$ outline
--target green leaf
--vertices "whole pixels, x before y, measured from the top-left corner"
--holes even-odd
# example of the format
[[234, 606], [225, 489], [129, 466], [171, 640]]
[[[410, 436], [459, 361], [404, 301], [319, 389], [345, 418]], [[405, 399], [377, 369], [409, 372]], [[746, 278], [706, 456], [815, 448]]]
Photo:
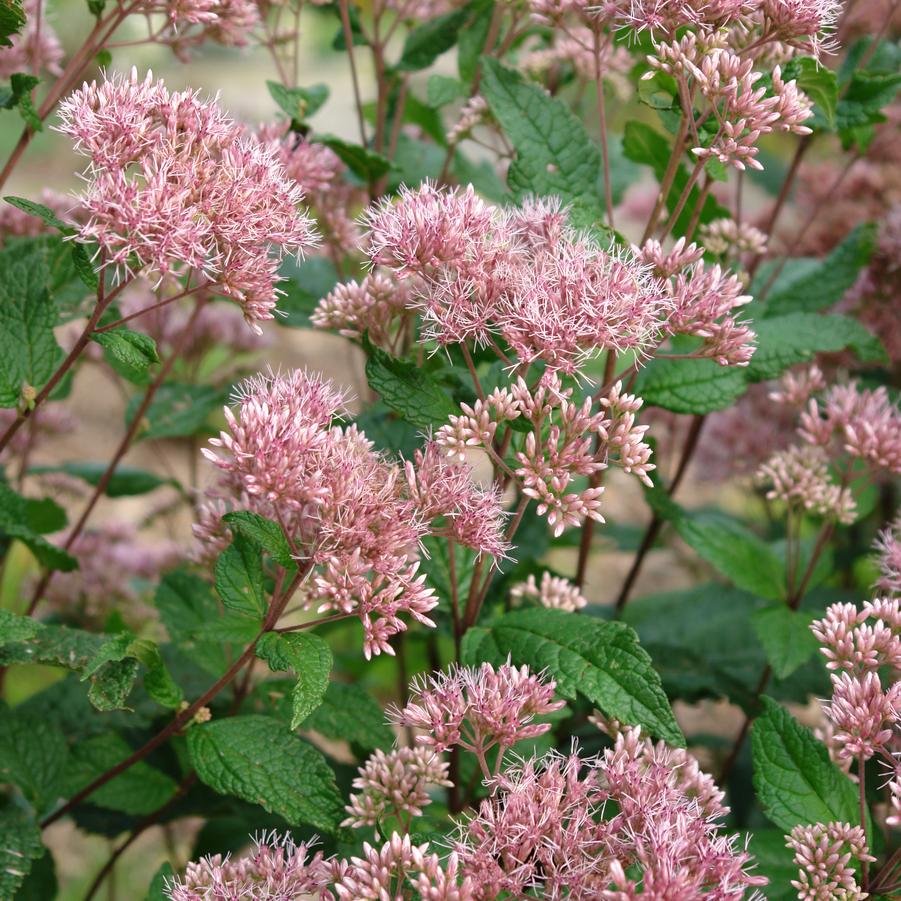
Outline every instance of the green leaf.
[[427, 19], [408, 32], [397, 67], [399, 71], [413, 72], [427, 68], [440, 56], [456, 44], [460, 29], [471, 13], [469, 8], [465, 7], [442, 15]]
[[472, 0], [472, 17], [458, 36], [458, 71], [460, 79], [466, 86], [465, 93], [469, 95], [469, 85], [473, 84], [480, 64], [480, 58], [483, 53], [492, 51], [494, 47], [486, 47], [495, 7], [494, 0]]
[[383, 708], [360, 685], [331, 681], [328, 685], [322, 702], [300, 725], [300, 729], [315, 731], [327, 738], [339, 741], [344, 740], [368, 750], [391, 748], [395, 737], [386, 722]]
[[784, 604], [780, 603], [761, 608], [752, 615], [751, 621], [758, 638], [765, 650], [768, 661], [777, 677], [781, 679], [786, 678], [817, 654], [819, 643], [810, 630], [811, 615], [802, 611], [794, 611]]
[[8, 806], [0, 810], [0, 898], [12, 899], [32, 868], [33, 863], [44, 855], [45, 849], [41, 841], [41, 831], [37, 823], [29, 813], [12, 806]]
[[90, 339], [104, 348], [106, 357], [119, 373], [130, 380], [139, 382], [146, 374], [150, 366], [160, 361], [155, 341], [148, 335], [123, 328], [119, 328], [108, 332], [94, 333]]
[[763, 697], [763, 715], [755, 721], [752, 731], [752, 746], [754, 766], [754, 784], [758, 798], [770, 820], [786, 833], [799, 824], [826, 823], [836, 821], [855, 823], [859, 821], [857, 790], [849, 778], [830, 759], [826, 747], [792, 717], [790, 713], [772, 699]]
[[39, 815], [43, 814], [59, 797], [62, 787], [62, 777], [68, 753], [68, 748], [65, 737], [54, 722], [40, 717], [20, 713], [15, 710], [3, 710], [0, 714], [0, 783], [11, 783], [17, 786]]
[[429, 105], [435, 108], [439, 108], [467, 96], [467, 89], [459, 79], [439, 74], [434, 74], [429, 77], [427, 84], [427, 97]]
[[260, 548], [238, 533], [234, 538], [231, 544], [218, 558], [214, 566], [215, 583], [216, 589], [225, 607], [242, 615], [261, 622], [266, 613], [267, 605]]
[[427, 429], [445, 424], [449, 416], [458, 414], [458, 408], [440, 386], [423, 369], [412, 362], [394, 357], [368, 342], [365, 346], [368, 355], [365, 371], [369, 386], [380, 395], [385, 404], [417, 428]]
[[165, 892], [166, 887], [173, 879], [175, 874], [171, 865], [168, 861], [160, 866], [156, 872], [151, 882], [146, 901], [168, 901], [169, 896]]
[[[452, 584], [450, 566], [449, 542], [442, 538], [428, 536], [423, 541], [423, 545], [428, 555], [421, 563], [422, 571], [426, 573], [428, 585], [435, 589], [439, 599], [448, 609], [452, 596]], [[473, 550], [454, 542], [454, 560], [457, 583], [458, 598], [466, 599], [470, 588], [477, 554]]]
[[320, 143], [330, 148], [353, 173], [366, 182], [373, 181], [386, 174], [391, 169], [391, 162], [385, 157], [357, 144], [351, 143], [332, 135], [318, 135], [311, 139], [316, 143]]
[[493, 115], [517, 151], [508, 173], [508, 183], [515, 194], [520, 198], [530, 195], [556, 195], [566, 201], [586, 206], [600, 217], [604, 202], [598, 184], [601, 167], [599, 148], [588, 134], [581, 122], [561, 99], [552, 97], [538, 84], [527, 81], [523, 75], [486, 56], [482, 61], [481, 91], [488, 103]]
[[786, 63], [782, 75], [784, 81], [795, 80], [798, 86], [814, 103], [814, 125], [824, 124], [830, 129], [835, 128], [838, 99], [838, 87], [835, 73], [812, 57], [798, 57]]
[[763, 319], [753, 325], [757, 334], [757, 348], [745, 372], [750, 381], [764, 381], [776, 378], [793, 365], [813, 359], [817, 353], [835, 352], [850, 348], [863, 362], [887, 362], [887, 356], [881, 342], [858, 321], [847, 316], [797, 312]]
[[22, 119], [33, 131], [38, 132], [43, 130], [43, 124], [34, 107], [31, 95], [32, 90], [41, 82], [38, 77], [23, 73], [16, 73], [11, 75], [9, 87], [0, 86], [0, 109], [13, 109], [17, 110]]
[[41, 564], [48, 569], [71, 571], [78, 568], [78, 561], [65, 551], [41, 537], [41, 532], [54, 525], [64, 526], [66, 521], [57, 519], [48, 523], [46, 519], [47, 508], [42, 503], [23, 498], [5, 484], [0, 483], [0, 533], [11, 539], [17, 539], [27, 546]]
[[300, 87], [289, 88], [278, 82], [267, 80], [266, 85], [272, 98], [281, 110], [294, 122], [301, 122], [315, 114], [325, 103], [329, 96], [329, 89], [327, 85], [320, 83], [307, 88]]
[[56, 341], [53, 330], [56, 324], [56, 310], [48, 290], [49, 272], [44, 255], [34, 246], [26, 245], [25, 250], [16, 245], [0, 249], [0, 407], [14, 407], [19, 403], [25, 386], [38, 390], [45, 385], [63, 358], [63, 352]]
[[329, 833], [335, 833], [343, 816], [343, 801], [331, 769], [319, 751], [292, 733], [287, 731], [279, 720], [267, 716], [252, 715], [229, 718], [195, 726], [188, 731], [188, 748], [191, 761], [201, 781], [221, 794], [236, 796], [281, 816], [291, 825], [308, 824]]
[[11, 47], [12, 43], [9, 38], [20, 31], [25, 25], [26, 17], [21, 0], [11, 0], [0, 5], [0, 47]]
[[273, 521], [250, 511], [235, 511], [224, 515], [223, 519], [234, 532], [241, 535], [263, 550], [269, 553], [273, 560], [284, 567], [288, 567], [294, 564], [291, 548], [280, 525]]
[[[177, 788], [175, 780], [143, 761], [138, 761], [92, 793], [89, 802], [94, 805], [134, 816], [144, 816], [154, 812], [172, 798]], [[68, 796], [74, 795], [107, 771], [131, 756], [133, 750], [119, 734], [107, 733], [78, 742], [72, 747], [65, 775]]]
[[[153, 491], [162, 486], [177, 484], [169, 479], [164, 479], [149, 471], [128, 466], [118, 465], [103, 493], [108, 497], [113, 498], [142, 495]], [[97, 485], [108, 467], [107, 463], [85, 461], [65, 463], [52, 466], [36, 466], [29, 469], [30, 474], [39, 474], [51, 472], [62, 472], [83, 480], [93, 486]]]
[[468, 662], [487, 661], [497, 665], [503, 664], [509, 656], [516, 665], [526, 664], [534, 671], [547, 670], [557, 683], [557, 691], [570, 700], [580, 693], [610, 716], [628, 724], [640, 725], [651, 734], [677, 746], [684, 746], [684, 739], [648, 655], [640, 645], [633, 629], [620, 622], [605, 622], [582, 615], [556, 610], [533, 608], [509, 613], [490, 623], [487, 627], [470, 630], [464, 638], [464, 657]]
[[184, 699], [183, 691], [175, 682], [162, 657], [159, 646], [155, 643], [146, 639], [135, 639], [128, 646], [126, 653], [141, 662], [146, 670], [144, 677], [144, 687], [148, 695], [161, 706], [176, 710], [180, 707]]
[[882, 110], [894, 100], [901, 85], [901, 72], [876, 72], [856, 70], [842, 97], [838, 101], [836, 117], [837, 127], [845, 138], [852, 130], [886, 121]]
[[676, 413], [702, 415], [730, 407], [747, 389], [746, 377], [739, 367], [724, 367], [709, 359], [689, 359], [667, 360], [664, 356], [651, 359], [639, 373], [636, 381], [635, 390], [648, 405], [660, 407]]
[[[650, 166], [654, 172], [658, 182], [662, 180], [667, 169], [672, 152], [671, 141], [662, 135], [647, 124], [633, 120], [626, 123], [623, 142], [623, 151], [626, 158], [634, 162]], [[673, 230], [676, 236], [685, 234], [692, 216], [692, 212], [700, 199], [700, 188], [694, 186]], [[685, 166], [680, 163], [666, 202], [669, 211], [673, 212], [683, 191], [687, 185], [689, 176]], [[702, 207], [699, 222], [703, 224], [716, 218], [729, 217], [730, 213], [709, 196]]]
[[338, 281], [338, 275], [333, 263], [325, 257], [312, 257], [299, 264], [294, 257], [287, 257], [282, 264], [279, 273], [283, 280], [279, 282], [279, 288], [284, 294], [279, 298], [278, 313], [274, 321], [281, 326], [293, 328], [311, 328], [310, 316], [315, 310], [320, 300], [333, 290]]
[[766, 901], [797, 901], [798, 895], [797, 890], [792, 887], [791, 881], [798, 878], [798, 867], [793, 860], [793, 853], [786, 845], [786, 836], [781, 831], [773, 829], [756, 829], [750, 837], [748, 848], [755, 862], [754, 874], [767, 877], [770, 881], [766, 888]]
[[49, 227], [57, 229], [65, 235], [75, 234], [75, 229], [59, 218], [53, 210], [45, 205], [25, 198], [14, 196], [6, 196], [2, 198], [8, 203], [29, 215], [39, 218]]
[[4, 609], [0, 609], [0, 646], [13, 642], [18, 642], [32, 638], [40, 632], [41, 625], [31, 618], [18, 615]]
[[43, 857], [36, 861], [27, 877], [22, 884], [15, 896], [15, 901], [45, 901], [52, 898], [58, 898], [59, 887], [55, 869], [55, 865], [52, 854], [46, 853]]
[[292, 711], [290, 729], [296, 729], [322, 702], [329, 683], [329, 677], [333, 661], [331, 650], [323, 639], [311, 633], [301, 631], [282, 634], [268, 633], [262, 637], [256, 648], [256, 655], [266, 661], [273, 672], [293, 670], [298, 679], [291, 693]]
[[[144, 416], [145, 426], [139, 433], [139, 440], [182, 437], [196, 434], [203, 428], [209, 415], [223, 402], [223, 393], [214, 386], [169, 382], [160, 387]], [[142, 399], [141, 395], [137, 395], [129, 402], [126, 413], [126, 422], [131, 422]]]
[[[875, 224], [869, 223], [856, 227], [824, 260], [790, 260], [771, 289], [763, 307], [763, 316], [767, 317], [799, 312], [817, 312], [831, 308], [838, 303], [855, 282], [862, 268], [868, 264], [874, 250], [877, 230]], [[770, 278], [771, 268], [762, 267], [750, 290], [751, 294], [757, 294]]]

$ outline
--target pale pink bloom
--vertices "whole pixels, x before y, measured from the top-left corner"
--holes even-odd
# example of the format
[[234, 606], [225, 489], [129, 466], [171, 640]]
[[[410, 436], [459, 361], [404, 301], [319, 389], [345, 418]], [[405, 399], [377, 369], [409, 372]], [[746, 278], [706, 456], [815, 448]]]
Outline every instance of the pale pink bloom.
[[289, 835], [281, 836], [272, 831], [255, 840], [255, 849], [249, 854], [240, 858], [223, 857], [217, 854], [188, 864], [184, 876], [168, 882], [164, 889], [166, 897], [174, 901], [240, 901], [247, 898], [256, 901], [286, 901], [290, 899], [318, 896], [328, 883], [331, 875], [329, 863], [320, 852], [310, 855], [310, 849], [317, 839], [297, 845]]
[[763, 0], [761, 6], [764, 22], [764, 30], [773, 37], [791, 45], [812, 52], [817, 56], [822, 52], [829, 52], [836, 46], [828, 34], [835, 28], [843, 6], [841, 0]]
[[876, 859], [869, 854], [865, 833], [861, 827], [839, 822], [832, 822], [827, 824], [799, 825], [792, 829], [786, 846], [794, 852], [794, 863], [800, 868], [798, 879], [790, 882], [797, 891], [800, 901], [835, 901], [838, 897], [848, 901], [861, 901], [869, 895], [861, 890], [856, 881], [856, 864]]
[[699, 232], [700, 240], [706, 250], [714, 255], [738, 257], [745, 253], [759, 255], [765, 253], [768, 237], [758, 229], [747, 223], [738, 223], [731, 219], [723, 218], [714, 220], [701, 226]]
[[430, 786], [447, 787], [453, 785], [448, 779], [448, 764], [429, 748], [420, 746], [412, 749], [403, 747], [387, 752], [376, 750], [358, 770], [359, 776], [354, 779], [353, 786], [358, 792], [350, 797], [350, 804], [344, 808], [350, 815], [340, 825], [354, 827], [375, 826], [378, 831], [386, 815], [401, 818], [408, 822], [413, 817], [421, 817], [423, 808], [432, 802], [426, 789]]
[[806, 445], [793, 445], [785, 450], [777, 452], [758, 469], [758, 479], [767, 486], [767, 499], [779, 500], [791, 506], [819, 516], [836, 518], [840, 522], [846, 524], [853, 522], [857, 514], [857, 507], [850, 489], [834, 483], [829, 467], [829, 459], [822, 447]]
[[236, 300], [254, 329], [258, 321], [272, 318], [277, 299], [278, 255], [285, 251], [298, 253], [316, 243], [311, 221], [297, 208], [303, 194], [286, 174], [274, 153], [225, 116], [215, 103], [203, 103], [193, 91], [170, 93], [160, 81], [154, 82], [150, 72], [142, 83], [133, 69], [130, 78], [113, 76], [75, 91], [61, 106], [61, 131], [74, 139], [76, 150], [89, 158], [87, 185], [80, 198], [87, 219], [79, 229], [80, 240], [99, 244], [99, 264], [121, 270], [141, 269], [157, 278], [192, 273], [207, 278], [210, 290]]
[[64, 51], [55, 31], [48, 19], [45, 0], [24, 0], [23, 8], [26, 18], [25, 24], [20, 32], [9, 37], [12, 46], [0, 48], [0, 78], [7, 80], [14, 74], [21, 73], [40, 75], [45, 71], [56, 77], [62, 73], [61, 63], [64, 56]]
[[406, 282], [392, 280], [379, 272], [365, 276], [362, 282], [348, 282], [337, 286], [320, 301], [310, 320], [314, 327], [335, 330], [345, 337], [360, 338], [365, 332], [374, 344], [389, 348], [393, 335], [392, 331], [398, 318], [404, 315], [409, 301], [409, 289]]
[[[77, 428], [78, 420], [69, 406], [61, 402], [50, 401], [35, 409], [30, 417], [26, 426], [18, 431], [0, 454], [0, 459], [6, 462], [12, 457], [21, 458], [26, 452], [34, 463], [34, 453], [39, 454], [61, 436], [71, 433]], [[18, 410], [14, 408], [2, 408], [0, 412], [0, 435], [18, 418]]]
[[447, 143], [454, 146], [469, 135], [475, 127], [481, 124], [489, 118], [490, 113], [487, 101], [480, 95], [476, 95], [467, 100], [460, 111], [455, 124], [447, 133]]
[[490, 776], [484, 754], [497, 744], [502, 751], [522, 740], [544, 734], [550, 727], [550, 723], [534, 722], [535, 717], [551, 713], [563, 707], [565, 702], [553, 700], [556, 683], [540, 674], [534, 674], [525, 666], [517, 668], [508, 663], [496, 669], [487, 662], [476, 668], [453, 666], [446, 672], [438, 672], [415, 680], [411, 685], [411, 699], [403, 709], [392, 708], [388, 714], [399, 724], [423, 731], [416, 736], [417, 742], [438, 752], [457, 745], [476, 754], [486, 778]]
[[253, 0], [142, 0], [136, 12], [165, 17], [165, 27], [154, 34], [152, 40], [169, 46], [183, 62], [189, 59], [191, 50], [208, 40], [227, 46], [247, 46], [253, 35], [253, 29], [260, 24], [260, 6]]
[[899, 711], [901, 707], [901, 682], [895, 682], [884, 692], [878, 673], [870, 672], [860, 675], [845, 672], [832, 676], [832, 700], [823, 708], [835, 727], [835, 740], [841, 749], [842, 756], [867, 759], [890, 743], [899, 724]]
[[573, 612], [586, 606], [588, 602], [581, 592], [578, 586], [561, 577], [553, 576], [546, 570], [542, 575], [540, 586], [536, 583], [535, 575], [530, 574], [525, 582], [518, 583], [511, 588], [510, 592], [511, 598], [519, 600], [525, 597], [535, 597], [545, 608], [558, 609]]
[[890, 527], [880, 532], [875, 545], [878, 555], [880, 575], [876, 583], [876, 588], [894, 595], [901, 594], [901, 516], [899, 516]]
[[826, 386], [825, 378], [820, 368], [814, 363], [806, 367], [787, 371], [781, 378], [776, 389], [772, 390], [768, 396], [772, 401], [800, 409], [806, 406], [812, 395], [824, 390]]
[[667, 279], [681, 272], [701, 260], [704, 254], [704, 248], [692, 243], [687, 243], [686, 237], [681, 237], [675, 243], [669, 252], [665, 252], [660, 242], [651, 238], [640, 247], [633, 245], [633, 252], [640, 261], [651, 266], [658, 277]]

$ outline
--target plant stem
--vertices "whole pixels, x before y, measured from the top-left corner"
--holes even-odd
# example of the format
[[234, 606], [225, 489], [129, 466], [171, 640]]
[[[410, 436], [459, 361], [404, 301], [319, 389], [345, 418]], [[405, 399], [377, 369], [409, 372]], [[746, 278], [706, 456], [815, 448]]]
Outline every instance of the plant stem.
[[365, 148], [367, 141], [364, 120], [362, 111], [363, 107], [354, 53], [353, 37], [348, 8], [348, 0], [338, 0], [344, 38], [348, 55], [357, 115], [361, 143]]
[[641, 244], [645, 243], [653, 234], [657, 226], [658, 220], [667, 200], [680, 164], [685, 141], [688, 132], [690, 111], [683, 109], [683, 115], [676, 135], [672, 152], [660, 185], [660, 189], [656, 203], [641, 240]]
[[[859, 804], [860, 826], [868, 842], [867, 831], [866, 775], [865, 769], [866, 759], [862, 753], [858, 758], [858, 774]], [[862, 863], [861, 888], [864, 893], [868, 892], [869, 882], [869, 861], [863, 859]]]
[[607, 222], [610, 228], [614, 228], [614, 217], [608, 141], [605, 100], [603, 81], [601, 70], [602, 56], [601, 31], [595, 28], [594, 33], [594, 43], [596, 70], [597, 109], [598, 113], [604, 179], [605, 199]]

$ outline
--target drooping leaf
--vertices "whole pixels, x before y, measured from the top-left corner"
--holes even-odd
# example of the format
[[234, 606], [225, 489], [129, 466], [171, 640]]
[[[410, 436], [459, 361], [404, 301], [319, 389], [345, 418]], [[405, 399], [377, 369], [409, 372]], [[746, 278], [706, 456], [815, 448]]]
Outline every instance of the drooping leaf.
[[118, 328], [111, 331], [96, 333], [91, 336], [93, 341], [103, 347], [108, 361], [124, 377], [133, 382], [140, 383], [144, 380], [150, 366], [160, 361], [155, 341], [148, 335], [123, 328]]
[[417, 71], [427, 68], [440, 56], [456, 44], [459, 31], [470, 15], [470, 8], [464, 7], [426, 20], [409, 31], [406, 37], [400, 59], [397, 65], [397, 70], [408, 72]]
[[783, 707], [771, 699], [763, 697], [763, 713], [752, 726], [752, 746], [754, 766], [754, 784], [758, 798], [770, 820], [786, 833], [799, 824], [859, 821], [857, 790], [849, 778], [830, 759], [827, 749]]
[[556, 681], [558, 691], [563, 697], [574, 698], [580, 693], [606, 713], [624, 723], [640, 725], [650, 733], [678, 746], [684, 745], [684, 739], [648, 655], [640, 645], [634, 630], [622, 623], [600, 621], [587, 616], [556, 610], [533, 608], [508, 613], [482, 628], [471, 629], [464, 637], [464, 658], [471, 663], [486, 660], [498, 666], [510, 657], [516, 665], [526, 664], [536, 672], [546, 669]]
[[385, 157], [360, 145], [349, 142], [335, 136], [326, 134], [316, 136], [311, 140], [329, 147], [354, 174], [364, 181], [374, 181], [387, 173], [391, 168], [391, 162]]
[[192, 764], [202, 782], [221, 794], [237, 796], [283, 817], [292, 825], [307, 824], [329, 833], [334, 833], [343, 817], [343, 801], [331, 769], [320, 752], [311, 745], [285, 729], [279, 720], [267, 716], [251, 715], [218, 720], [192, 727], [188, 733], [188, 748]]
[[301, 122], [315, 114], [325, 103], [329, 96], [328, 86], [324, 84], [315, 84], [308, 88], [301, 87], [289, 88], [279, 82], [267, 81], [266, 85], [273, 100], [292, 122]]
[[327, 643], [317, 635], [307, 632], [298, 631], [284, 634], [268, 633], [262, 637], [256, 648], [256, 655], [266, 661], [273, 672], [293, 671], [297, 678], [291, 693], [292, 711], [290, 729], [296, 729], [322, 702], [329, 683], [329, 677], [333, 661], [331, 651]]

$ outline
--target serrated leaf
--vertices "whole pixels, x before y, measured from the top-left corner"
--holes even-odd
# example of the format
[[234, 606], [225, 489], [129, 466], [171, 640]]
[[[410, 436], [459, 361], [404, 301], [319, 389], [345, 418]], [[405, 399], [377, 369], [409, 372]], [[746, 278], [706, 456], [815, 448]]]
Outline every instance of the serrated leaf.
[[515, 665], [525, 664], [535, 671], [547, 670], [557, 683], [557, 692], [570, 700], [580, 693], [610, 716], [628, 724], [640, 725], [649, 733], [677, 746], [684, 746], [684, 738], [674, 717], [658, 676], [632, 628], [618, 622], [605, 622], [582, 615], [562, 611], [536, 608], [507, 613], [484, 628], [471, 629], [464, 638], [464, 658], [471, 663], [487, 661], [500, 666], [510, 656]]
[[126, 701], [131, 693], [137, 680], [140, 670], [140, 663], [132, 657], [104, 663], [91, 677], [87, 696], [94, 707], [102, 711], [120, 710], [126, 708]]
[[[768, 317], [798, 312], [819, 312], [833, 307], [854, 284], [862, 268], [868, 264], [875, 246], [876, 226], [869, 223], [856, 227], [824, 260], [790, 260], [782, 270], [779, 280], [773, 284], [762, 310], [762, 316]], [[769, 279], [769, 270], [762, 266], [761, 272], [749, 292], [756, 295]]]
[[311, 633], [301, 631], [282, 634], [268, 633], [261, 638], [256, 648], [257, 656], [266, 661], [273, 672], [293, 671], [297, 678], [291, 693], [292, 711], [290, 729], [295, 729], [322, 703], [328, 684], [333, 660], [331, 651], [327, 643], [320, 637]]
[[408, 72], [417, 71], [427, 68], [440, 56], [455, 45], [461, 27], [470, 15], [468, 6], [426, 20], [409, 31], [406, 37], [400, 59], [397, 65], [397, 70]]
[[223, 521], [228, 524], [232, 531], [241, 535], [266, 552], [278, 563], [284, 567], [292, 566], [294, 562], [290, 546], [281, 526], [275, 522], [251, 511], [234, 511], [223, 516]]
[[854, 352], [861, 360], [869, 362], [886, 362], [888, 358], [881, 342], [858, 321], [849, 317], [835, 314], [829, 315], [799, 312], [764, 319], [756, 323], [757, 348], [745, 372], [750, 381], [764, 381], [776, 378], [793, 365], [813, 359], [817, 353], [842, 351], [847, 348]]
[[216, 590], [226, 608], [261, 623], [267, 608], [266, 595], [263, 582], [263, 572], [261, 554], [258, 546], [238, 534], [217, 559], [214, 568]]
[[763, 712], [754, 723], [752, 730], [752, 746], [754, 766], [754, 784], [758, 798], [770, 820], [786, 833], [799, 824], [838, 822], [859, 822], [858, 792], [849, 778], [830, 759], [826, 747], [811, 732], [796, 721], [787, 710], [770, 698], [762, 697]]
[[521, 198], [528, 195], [559, 196], [565, 201], [579, 203], [596, 212], [599, 219], [604, 201], [597, 185], [601, 168], [600, 151], [580, 121], [563, 101], [550, 95], [539, 85], [529, 81], [520, 73], [486, 56], [482, 61], [481, 92], [489, 104], [492, 114], [516, 150], [516, 157], [508, 171], [508, 183], [515, 194]]
[[856, 70], [837, 105], [836, 123], [840, 132], [848, 132], [885, 121], [882, 110], [894, 100], [901, 85], [901, 72], [876, 72]]
[[104, 348], [106, 358], [122, 375], [132, 381], [138, 381], [145, 375], [150, 366], [160, 361], [155, 341], [148, 335], [122, 328], [106, 332], [94, 333], [90, 338]]
[[455, 101], [466, 97], [466, 88], [459, 79], [439, 74], [434, 74], [429, 77], [427, 84], [427, 97], [429, 105], [435, 108], [439, 108]]
[[[214, 386], [169, 382], [160, 387], [144, 416], [145, 423], [138, 435], [139, 440], [182, 437], [197, 434], [203, 427], [208, 417], [224, 400], [222, 392]], [[131, 422], [142, 399], [138, 394], [129, 401], [126, 413], [126, 422]]]
[[267, 80], [266, 85], [272, 98], [282, 111], [293, 121], [300, 122], [315, 114], [325, 103], [329, 96], [329, 87], [324, 84], [315, 84], [308, 88], [298, 87], [290, 88], [278, 82]]
[[423, 369], [412, 362], [395, 358], [376, 346], [369, 344], [365, 347], [369, 356], [364, 368], [369, 386], [378, 393], [385, 404], [417, 428], [428, 429], [445, 424], [450, 416], [458, 413], [458, 408], [444, 391]]
[[[141, 495], [151, 492], [162, 486], [176, 484], [170, 479], [164, 479], [149, 471], [133, 467], [118, 465], [103, 493], [108, 497], [112, 498]], [[65, 463], [57, 465], [31, 467], [28, 472], [35, 474], [62, 472], [80, 479], [93, 486], [97, 485], [108, 467], [108, 463], [85, 461]]]
[[11, 805], [0, 810], [0, 898], [12, 899], [32, 868], [34, 861], [42, 857], [46, 851], [41, 840], [41, 831], [34, 818], [28, 813]]
[[312, 730], [328, 738], [340, 741], [344, 740], [368, 750], [391, 748], [395, 738], [386, 721], [382, 707], [359, 685], [332, 681], [328, 685], [322, 702], [300, 725], [301, 730]]
[[331, 149], [352, 172], [364, 181], [373, 181], [387, 173], [391, 168], [391, 162], [385, 157], [357, 144], [346, 141], [333, 135], [316, 135], [312, 140], [317, 143], [323, 144]]
[[10, 37], [20, 31], [26, 22], [26, 16], [22, 3], [18, 0], [11, 0], [0, 5], [0, 47], [12, 47]]
[[786, 678], [817, 654], [819, 643], [809, 629], [812, 616], [804, 612], [793, 610], [781, 603], [764, 607], [754, 612], [751, 619], [755, 632], [766, 653], [768, 661], [777, 677]]
[[37, 635], [41, 628], [40, 624], [31, 618], [18, 615], [4, 609], [0, 609], [0, 646], [10, 642], [24, 641]]
[[741, 367], [724, 367], [709, 359], [686, 359], [668, 360], [664, 357], [653, 358], [639, 373], [636, 382], [635, 391], [648, 405], [660, 407], [675, 413], [704, 415], [731, 406], [747, 389], [746, 377]]
[[312, 746], [284, 728], [280, 721], [271, 717], [253, 715], [230, 718], [194, 726], [188, 731], [188, 748], [191, 761], [201, 781], [220, 794], [233, 795], [260, 806], [283, 817], [292, 825], [308, 824], [329, 833], [335, 833], [343, 816], [343, 802], [332, 771], [320, 752]]
[[2, 198], [8, 203], [29, 215], [39, 218], [47, 225], [58, 230], [64, 234], [74, 234], [75, 230], [72, 226], [60, 219], [54, 211], [45, 205], [25, 198], [14, 196], [6, 196]]
[[26, 385], [39, 391], [51, 377], [64, 356], [53, 333], [56, 322], [56, 310], [48, 290], [49, 272], [45, 257], [34, 245], [7, 247], [0, 251], [0, 407], [16, 407], [22, 395], [22, 390]]
[[43, 814], [57, 799], [62, 789], [62, 778], [68, 752], [65, 736], [53, 722], [38, 716], [23, 714], [15, 710], [3, 710], [0, 714], [0, 783], [11, 783], [17, 786], [39, 815]]
[[[143, 816], [153, 813], [173, 796], [177, 788], [175, 780], [143, 761], [139, 761], [93, 792], [90, 797], [91, 804], [134, 816]], [[72, 747], [65, 774], [68, 795], [73, 795], [91, 783], [98, 777], [130, 756], [133, 750], [119, 734], [108, 733], [78, 742]]]

